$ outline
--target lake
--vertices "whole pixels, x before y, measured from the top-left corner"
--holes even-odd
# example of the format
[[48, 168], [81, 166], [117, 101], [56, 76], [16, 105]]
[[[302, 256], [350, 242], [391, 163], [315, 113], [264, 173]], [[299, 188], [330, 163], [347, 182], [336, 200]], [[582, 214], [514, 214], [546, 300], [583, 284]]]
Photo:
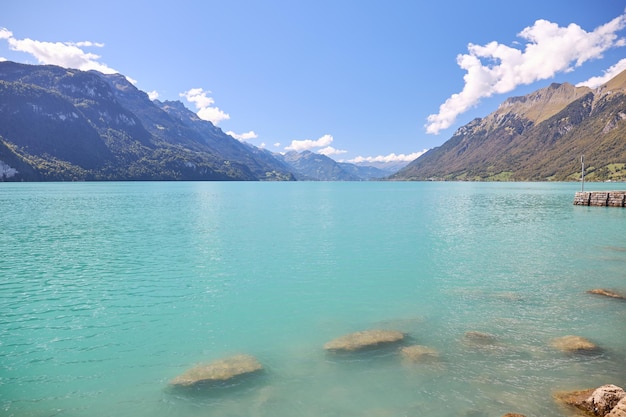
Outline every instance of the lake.
[[[1, 183], [0, 192], [0, 415], [17, 417], [76, 416], [190, 417], [201, 416], [452, 416], [485, 417], [514, 412], [544, 417], [565, 415], [551, 398], [554, 391], [596, 387], [610, 382], [626, 388], [626, 302], [586, 293], [593, 288], [609, 288], [626, 294], [626, 209], [573, 206], [576, 183], [305, 182], [291, 183], [150, 182], [95, 183]], [[263, 365], [264, 371], [231, 383], [184, 390], [173, 389], [168, 381], [195, 365], [239, 353], [254, 355]], [[400, 346], [346, 355], [327, 353], [322, 345], [343, 334], [369, 329], [400, 330], [407, 336]], [[550, 346], [552, 338], [579, 334], [602, 348], [594, 354], [566, 354]], [[415, 363], [402, 358], [397, 348], [417, 344], [436, 350], [437, 358]], [[467, 341], [466, 332], [481, 332], [491, 336], [489, 344]], [[625, 184], [585, 184], [588, 190], [624, 189]]]

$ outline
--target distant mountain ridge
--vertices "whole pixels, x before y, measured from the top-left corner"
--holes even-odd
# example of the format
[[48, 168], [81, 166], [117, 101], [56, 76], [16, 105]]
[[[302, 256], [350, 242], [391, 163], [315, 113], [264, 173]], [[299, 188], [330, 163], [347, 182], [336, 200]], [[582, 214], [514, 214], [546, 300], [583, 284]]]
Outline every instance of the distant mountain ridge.
[[568, 83], [551, 85], [522, 97], [511, 97], [504, 101], [496, 111], [485, 117], [476, 119], [458, 129], [451, 138], [438, 148], [432, 149], [390, 177], [391, 180], [429, 180], [570, 181], [579, 179], [581, 169], [580, 158], [584, 153], [588, 180], [626, 180], [626, 70], [599, 88], [575, 87]]
[[276, 158], [282, 161], [291, 168], [298, 180], [303, 181], [358, 181], [382, 179], [394, 172], [370, 166], [364, 166], [350, 163], [338, 162], [327, 156], [306, 150], [301, 152], [290, 151], [284, 154], [275, 154]]
[[82, 71], [47, 65], [28, 65], [5, 61], [0, 63], [0, 181], [147, 180], [219, 180], [274, 181], [278, 180], [355, 181], [376, 179], [409, 180], [569, 181], [580, 179], [580, 156], [585, 154], [586, 180], [626, 180], [626, 71], [596, 89], [556, 83], [522, 97], [510, 97], [492, 114], [474, 120], [457, 130], [449, 140], [393, 173], [376, 167], [337, 162], [326, 156], [309, 152], [278, 154], [238, 141], [176, 101], [153, 101], [120, 74], [107, 75], [94, 71]]

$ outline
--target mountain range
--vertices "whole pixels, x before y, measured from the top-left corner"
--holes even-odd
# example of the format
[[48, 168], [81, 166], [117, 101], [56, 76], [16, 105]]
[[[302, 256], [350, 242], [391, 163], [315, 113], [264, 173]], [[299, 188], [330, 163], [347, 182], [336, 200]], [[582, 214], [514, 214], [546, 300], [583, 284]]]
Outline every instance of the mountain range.
[[575, 181], [580, 179], [581, 158], [584, 154], [587, 181], [626, 180], [626, 71], [598, 88], [576, 87], [567, 83], [551, 85], [524, 96], [507, 98], [492, 114], [474, 120], [458, 129], [443, 145], [432, 149], [405, 166], [365, 166], [338, 162], [326, 156], [307, 151], [279, 154], [236, 140], [177, 101], [152, 100], [120, 74], [105, 74], [95, 71], [82, 71], [47, 65], [28, 65], [5, 61], [0, 63], [0, 181], [171, 180], [317, 181], [406, 180], [541, 181]]
[[[290, 159], [234, 139], [210, 122], [201, 119], [180, 102], [152, 100], [120, 74], [105, 74], [95, 71], [82, 71], [54, 66], [28, 65], [5, 61], [0, 63], [0, 180], [10, 181], [159, 180], [226, 180], [265, 181], [306, 179], [311, 180], [362, 180], [372, 173], [355, 166], [341, 167], [329, 158], [318, 155], [324, 162], [323, 167], [317, 167], [317, 175], [303, 174], [300, 170], [314, 172], [303, 162], [294, 167], [289, 164]], [[380, 178], [392, 173], [387, 171], [374, 170]], [[310, 155], [302, 155], [302, 162]], [[350, 174], [343, 169], [353, 169]]]
[[581, 156], [586, 166], [586, 179], [595, 181], [626, 180], [626, 70], [598, 88], [576, 87], [567, 83], [551, 85], [522, 97], [512, 97], [504, 101], [496, 111], [485, 117], [476, 119], [458, 129], [451, 138], [439, 147], [430, 150], [391, 176], [391, 180], [457, 180], [494, 181], [575, 181], [581, 178]]

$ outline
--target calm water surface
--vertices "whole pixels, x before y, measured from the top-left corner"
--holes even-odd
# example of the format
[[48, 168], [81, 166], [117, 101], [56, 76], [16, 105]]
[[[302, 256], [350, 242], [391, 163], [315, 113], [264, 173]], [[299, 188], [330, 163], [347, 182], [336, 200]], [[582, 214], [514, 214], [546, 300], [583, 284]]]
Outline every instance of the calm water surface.
[[[572, 206], [579, 184], [539, 183], [52, 183], [0, 184], [0, 415], [22, 417], [187, 416], [442, 416], [488, 417], [513, 412], [545, 417], [565, 415], [550, 399], [553, 391], [592, 387], [608, 383], [626, 386], [626, 302], [586, 294], [587, 289], [600, 287], [626, 292], [626, 209]], [[416, 364], [406, 363], [394, 349], [337, 357], [323, 352], [324, 343], [345, 333], [373, 328], [397, 329], [407, 333], [407, 344], [423, 344], [439, 351], [439, 360]], [[229, 385], [182, 392], [168, 388], [168, 381], [195, 364], [237, 353], [251, 353], [263, 363], [265, 372]], [[585, 336], [603, 348], [595, 355], [566, 355], [550, 348], [550, 339], [570, 334]], [[489, 332], [498, 342], [482, 347], [463, 342], [465, 331]], [[618, 189], [625, 184], [588, 184], [587, 189]]]

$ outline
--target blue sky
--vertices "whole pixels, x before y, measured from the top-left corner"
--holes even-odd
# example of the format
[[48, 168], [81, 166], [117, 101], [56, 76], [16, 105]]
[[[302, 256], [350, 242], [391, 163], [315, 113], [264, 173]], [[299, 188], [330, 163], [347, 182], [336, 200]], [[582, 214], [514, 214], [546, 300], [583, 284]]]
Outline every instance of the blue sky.
[[136, 86], [161, 100], [177, 100], [236, 137], [272, 151], [306, 150], [323, 153], [337, 160], [356, 161], [369, 158], [413, 160], [422, 150], [442, 145], [460, 127], [476, 117], [486, 116], [509, 96], [523, 95], [554, 82], [578, 84], [626, 69], [626, 4], [621, 0], [527, 0], [519, 2], [489, 1], [382, 1], [354, 0], [278, 1], [209, 0], [203, 1], [43, 1], [21, 0], [0, 4], [0, 58], [25, 63], [48, 64], [121, 73], [132, 79]]

